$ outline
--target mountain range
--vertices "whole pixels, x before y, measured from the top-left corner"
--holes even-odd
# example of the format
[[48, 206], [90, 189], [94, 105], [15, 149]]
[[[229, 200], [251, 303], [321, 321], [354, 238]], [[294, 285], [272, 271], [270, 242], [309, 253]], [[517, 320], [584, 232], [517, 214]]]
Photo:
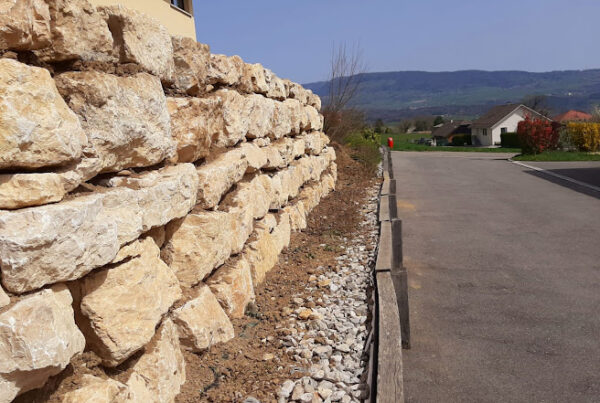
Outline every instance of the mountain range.
[[[569, 109], [577, 109], [588, 111], [595, 105], [600, 104], [600, 68], [589, 70], [575, 70], [538, 73], [519, 71], [492, 71], [470, 70], [451, 72], [402, 71], [394, 72], [366, 73], [360, 75], [360, 86], [352, 105], [365, 111], [370, 120], [381, 118], [387, 121], [396, 121], [401, 119], [427, 115], [448, 115], [456, 117], [470, 118], [481, 114], [494, 105], [510, 102], [519, 102], [531, 95], [543, 95], [551, 112], [558, 114]], [[324, 99], [327, 103], [329, 81], [303, 84]]]

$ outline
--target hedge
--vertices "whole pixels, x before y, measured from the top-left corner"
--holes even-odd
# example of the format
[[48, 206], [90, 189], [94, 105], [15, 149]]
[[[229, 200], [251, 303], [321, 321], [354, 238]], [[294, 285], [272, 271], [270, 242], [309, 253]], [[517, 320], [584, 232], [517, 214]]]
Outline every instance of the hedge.
[[469, 134], [458, 134], [453, 136], [451, 143], [453, 146], [457, 146], [472, 145], [471, 135]]
[[570, 122], [567, 126], [567, 130], [574, 145], [581, 151], [595, 152], [600, 150], [600, 123], [578, 122]]
[[501, 136], [501, 147], [506, 148], [518, 148], [522, 147], [519, 141], [518, 134], [513, 132], [514, 133], [502, 133]]

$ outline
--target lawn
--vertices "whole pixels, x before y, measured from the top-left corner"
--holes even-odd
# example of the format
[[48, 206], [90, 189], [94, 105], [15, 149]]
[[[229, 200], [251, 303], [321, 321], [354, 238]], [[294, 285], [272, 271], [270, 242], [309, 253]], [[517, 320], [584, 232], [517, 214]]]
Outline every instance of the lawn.
[[462, 152], [485, 152], [516, 153], [520, 153], [521, 150], [517, 148], [489, 148], [461, 146], [443, 146], [433, 147], [422, 144], [416, 144], [412, 142], [420, 139], [421, 138], [430, 138], [430, 133], [406, 133], [402, 134], [382, 134], [382, 144], [386, 146], [388, 137], [392, 137], [394, 144], [393, 151], [439, 151]]
[[584, 152], [568, 151], [546, 151], [542, 153], [534, 155], [520, 155], [513, 157], [513, 160], [520, 161], [600, 161], [600, 154], [593, 154]]

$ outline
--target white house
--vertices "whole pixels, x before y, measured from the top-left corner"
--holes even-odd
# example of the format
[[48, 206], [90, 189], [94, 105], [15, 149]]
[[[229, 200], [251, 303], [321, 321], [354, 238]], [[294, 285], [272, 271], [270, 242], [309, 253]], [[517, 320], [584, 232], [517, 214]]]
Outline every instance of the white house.
[[540, 114], [527, 106], [520, 104], [507, 104], [494, 107], [484, 115], [472, 123], [471, 128], [472, 141], [473, 145], [480, 145], [485, 146], [500, 145], [501, 141], [501, 134], [506, 133], [517, 132], [517, 127], [519, 122], [524, 120], [528, 116], [533, 119], [545, 119], [549, 121], [552, 120]]

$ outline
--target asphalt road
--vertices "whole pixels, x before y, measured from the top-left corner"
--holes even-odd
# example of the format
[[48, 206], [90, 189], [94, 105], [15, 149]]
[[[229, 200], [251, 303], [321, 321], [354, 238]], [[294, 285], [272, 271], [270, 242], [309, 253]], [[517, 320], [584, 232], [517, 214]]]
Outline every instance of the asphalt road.
[[408, 402], [600, 402], [600, 193], [584, 192], [541, 176], [524, 167], [503, 160], [507, 155], [483, 153], [393, 152], [394, 177], [397, 181], [398, 212], [403, 221], [405, 265], [408, 269], [412, 350], [405, 350], [404, 359], [405, 392]]

